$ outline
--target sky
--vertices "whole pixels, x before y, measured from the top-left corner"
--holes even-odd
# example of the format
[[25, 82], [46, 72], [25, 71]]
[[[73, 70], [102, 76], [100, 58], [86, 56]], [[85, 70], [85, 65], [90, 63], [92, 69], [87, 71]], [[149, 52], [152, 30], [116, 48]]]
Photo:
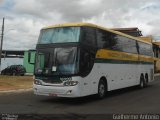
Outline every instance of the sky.
[[137, 27], [141, 30], [143, 35], [147, 36], [148, 35], [160, 36], [160, 0], [0, 0], [0, 31], [1, 33], [2, 18], [5, 17], [5, 26], [4, 35], [3, 50], [22, 50], [35, 49], [39, 34], [41, 28], [47, 26], [57, 24], [72, 22], [87, 22], [92, 23], [109, 28], [128, 27]]

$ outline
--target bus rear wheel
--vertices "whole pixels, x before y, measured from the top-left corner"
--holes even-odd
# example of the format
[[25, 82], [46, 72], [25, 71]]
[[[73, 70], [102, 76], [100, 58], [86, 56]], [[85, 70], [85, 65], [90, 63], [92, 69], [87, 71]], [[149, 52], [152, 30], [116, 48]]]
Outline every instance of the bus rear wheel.
[[145, 77], [145, 87], [149, 86], [148, 85], [148, 74], [146, 74]]
[[144, 88], [146, 83], [145, 82], [144, 76], [142, 74], [140, 78], [140, 82], [139, 86], [140, 88]]
[[106, 96], [107, 88], [106, 84], [104, 80], [100, 80], [99, 82], [98, 89], [98, 94], [97, 95], [99, 99], [101, 99], [105, 97]]

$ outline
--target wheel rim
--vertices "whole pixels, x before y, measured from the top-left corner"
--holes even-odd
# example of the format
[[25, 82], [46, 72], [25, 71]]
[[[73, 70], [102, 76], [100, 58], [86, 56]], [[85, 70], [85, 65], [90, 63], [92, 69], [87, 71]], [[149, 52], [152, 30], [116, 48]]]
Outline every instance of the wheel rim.
[[102, 84], [100, 84], [99, 88], [99, 92], [100, 96], [104, 96], [105, 90], [105, 86]]

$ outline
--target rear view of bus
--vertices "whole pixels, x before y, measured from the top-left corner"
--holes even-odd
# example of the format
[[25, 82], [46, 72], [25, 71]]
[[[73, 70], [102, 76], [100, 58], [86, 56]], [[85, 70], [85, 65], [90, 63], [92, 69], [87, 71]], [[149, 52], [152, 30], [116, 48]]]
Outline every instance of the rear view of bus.
[[[34, 93], [37, 95], [53, 96], [62, 97], [78, 97], [96, 94], [102, 99], [105, 95], [107, 91], [109, 91], [122, 88], [136, 85], [140, 85], [142, 87], [152, 80], [153, 76], [153, 65], [151, 45], [148, 43], [144, 43], [150, 47], [145, 49], [149, 51], [148, 57], [144, 55], [139, 55], [140, 53], [138, 46], [138, 42], [142, 42], [133, 39], [133, 41], [131, 37], [121, 33], [106, 29], [91, 24], [85, 23], [80, 23], [76, 24], [66, 24], [47, 27], [41, 30], [36, 49], [35, 69], [34, 74], [35, 75], [34, 82]], [[135, 48], [121, 49], [126, 46], [125, 40], [130, 40], [129, 44], [133, 44]], [[124, 46], [116, 47], [121, 43], [118, 43], [119, 38], [116, 36], [120, 35], [124, 40]], [[130, 53], [129, 49], [135, 51]], [[143, 49], [143, 41], [142, 43], [142, 47]], [[129, 51], [122, 51], [127, 50]]]

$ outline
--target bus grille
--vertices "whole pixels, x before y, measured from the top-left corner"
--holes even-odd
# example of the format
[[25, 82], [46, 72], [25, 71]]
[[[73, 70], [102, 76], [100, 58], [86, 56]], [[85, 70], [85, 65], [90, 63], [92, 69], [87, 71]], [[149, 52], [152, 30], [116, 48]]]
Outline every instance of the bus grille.
[[56, 84], [61, 84], [63, 82], [60, 80], [41, 80], [45, 83], [49, 83]]

